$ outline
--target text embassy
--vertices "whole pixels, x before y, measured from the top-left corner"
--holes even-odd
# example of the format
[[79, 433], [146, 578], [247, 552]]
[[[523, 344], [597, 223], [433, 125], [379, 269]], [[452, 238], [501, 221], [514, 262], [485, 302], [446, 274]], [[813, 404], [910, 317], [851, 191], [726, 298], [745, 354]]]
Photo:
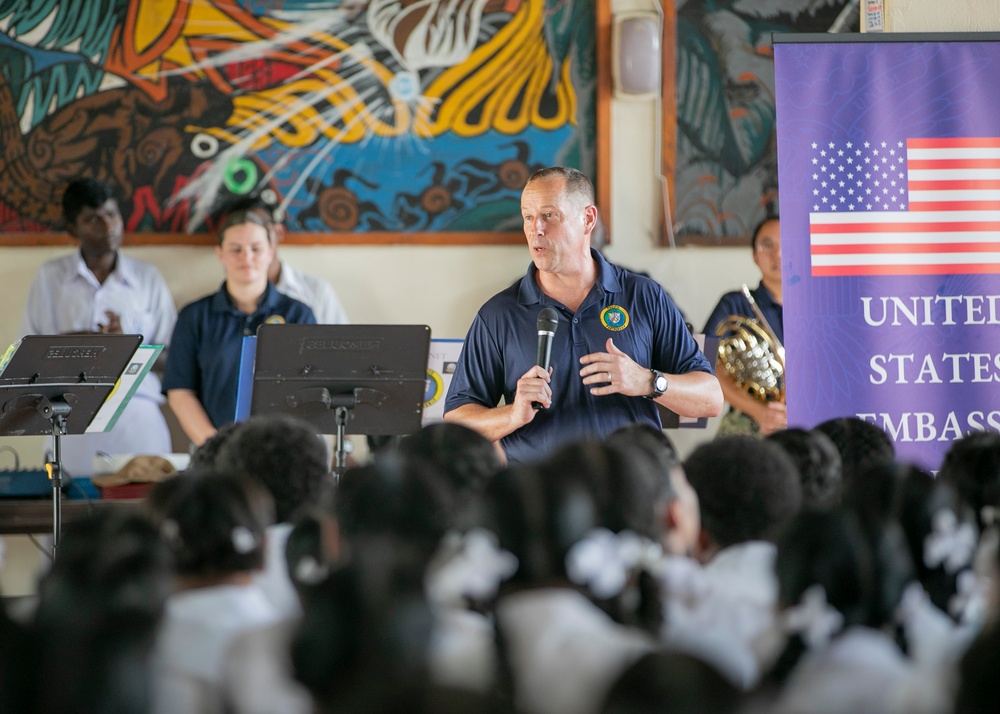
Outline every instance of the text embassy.
[[888, 413], [857, 413], [857, 417], [883, 428], [895, 442], [947, 442], [957, 440], [970, 433], [981, 431], [989, 431], [1000, 432], [1000, 411], [985, 411], [974, 410], [963, 415], [954, 411], [948, 412], [941, 420], [932, 412], [903, 412], [895, 416]]

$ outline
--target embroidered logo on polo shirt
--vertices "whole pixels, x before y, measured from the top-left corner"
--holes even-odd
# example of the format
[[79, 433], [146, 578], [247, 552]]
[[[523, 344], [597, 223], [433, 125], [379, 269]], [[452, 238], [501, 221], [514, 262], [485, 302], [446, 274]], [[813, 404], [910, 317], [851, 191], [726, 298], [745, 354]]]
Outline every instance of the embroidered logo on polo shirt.
[[280, 315], [271, 315], [265, 320], [265, 324], [285, 324], [286, 322], [285, 318]]
[[428, 408], [436, 403], [444, 393], [443, 377], [436, 371], [431, 369], [427, 369], [427, 378], [425, 381], [424, 408]]
[[610, 305], [601, 312], [600, 319], [603, 326], [609, 330], [614, 331], [620, 331], [626, 328], [629, 323], [629, 316], [627, 312], [623, 307], [616, 305]]

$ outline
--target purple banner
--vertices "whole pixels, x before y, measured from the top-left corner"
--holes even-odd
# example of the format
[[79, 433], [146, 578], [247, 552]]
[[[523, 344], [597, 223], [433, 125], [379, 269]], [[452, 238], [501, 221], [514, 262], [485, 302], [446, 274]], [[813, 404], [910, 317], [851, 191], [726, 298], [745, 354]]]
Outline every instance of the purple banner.
[[830, 41], [829, 36], [774, 38], [779, 182], [782, 227], [784, 328], [788, 361], [786, 377], [789, 426], [811, 427], [832, 417], [857, 415], [885, 429], [896, 443], [897, 456], [936, 470], [952, 441], [974, 430], [1000, 430], [1000, 41], [925, 35], [915, 38], [860, 38], [856, 41]]

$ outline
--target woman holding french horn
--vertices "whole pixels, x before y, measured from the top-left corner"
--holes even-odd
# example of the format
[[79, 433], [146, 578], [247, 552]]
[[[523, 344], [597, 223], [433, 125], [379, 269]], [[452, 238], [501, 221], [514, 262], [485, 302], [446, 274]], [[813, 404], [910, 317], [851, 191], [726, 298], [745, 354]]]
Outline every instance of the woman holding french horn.
[[784, 352], [783, 343], [780, 221], [778, 215], [770, 215], [756, 227], [751, 242], [753, 259], [763, 275], [760, 284], [751, 292], [744, 283], [741, 290], [724, 294], [707, 321], [704, 331], [707, 335], [718, 334], [721, 338], [716, 371], [724, 396], [731, 407], [722, 420], [716, 436], [737, 434], [766, 436], [787, 426], [784, 390]]

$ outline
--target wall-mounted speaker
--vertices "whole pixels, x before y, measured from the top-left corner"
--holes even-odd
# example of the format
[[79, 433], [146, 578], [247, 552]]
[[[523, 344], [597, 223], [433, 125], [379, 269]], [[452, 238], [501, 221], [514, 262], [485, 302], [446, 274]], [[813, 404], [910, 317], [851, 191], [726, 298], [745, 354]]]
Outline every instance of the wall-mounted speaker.
[[657, 13], [636, 11], [619, 13], [613, 17], [612, 36], [612, 73], [614, 97], [618, 99], [645, 100], [658, 98], [661, 89], [661, 19]]

